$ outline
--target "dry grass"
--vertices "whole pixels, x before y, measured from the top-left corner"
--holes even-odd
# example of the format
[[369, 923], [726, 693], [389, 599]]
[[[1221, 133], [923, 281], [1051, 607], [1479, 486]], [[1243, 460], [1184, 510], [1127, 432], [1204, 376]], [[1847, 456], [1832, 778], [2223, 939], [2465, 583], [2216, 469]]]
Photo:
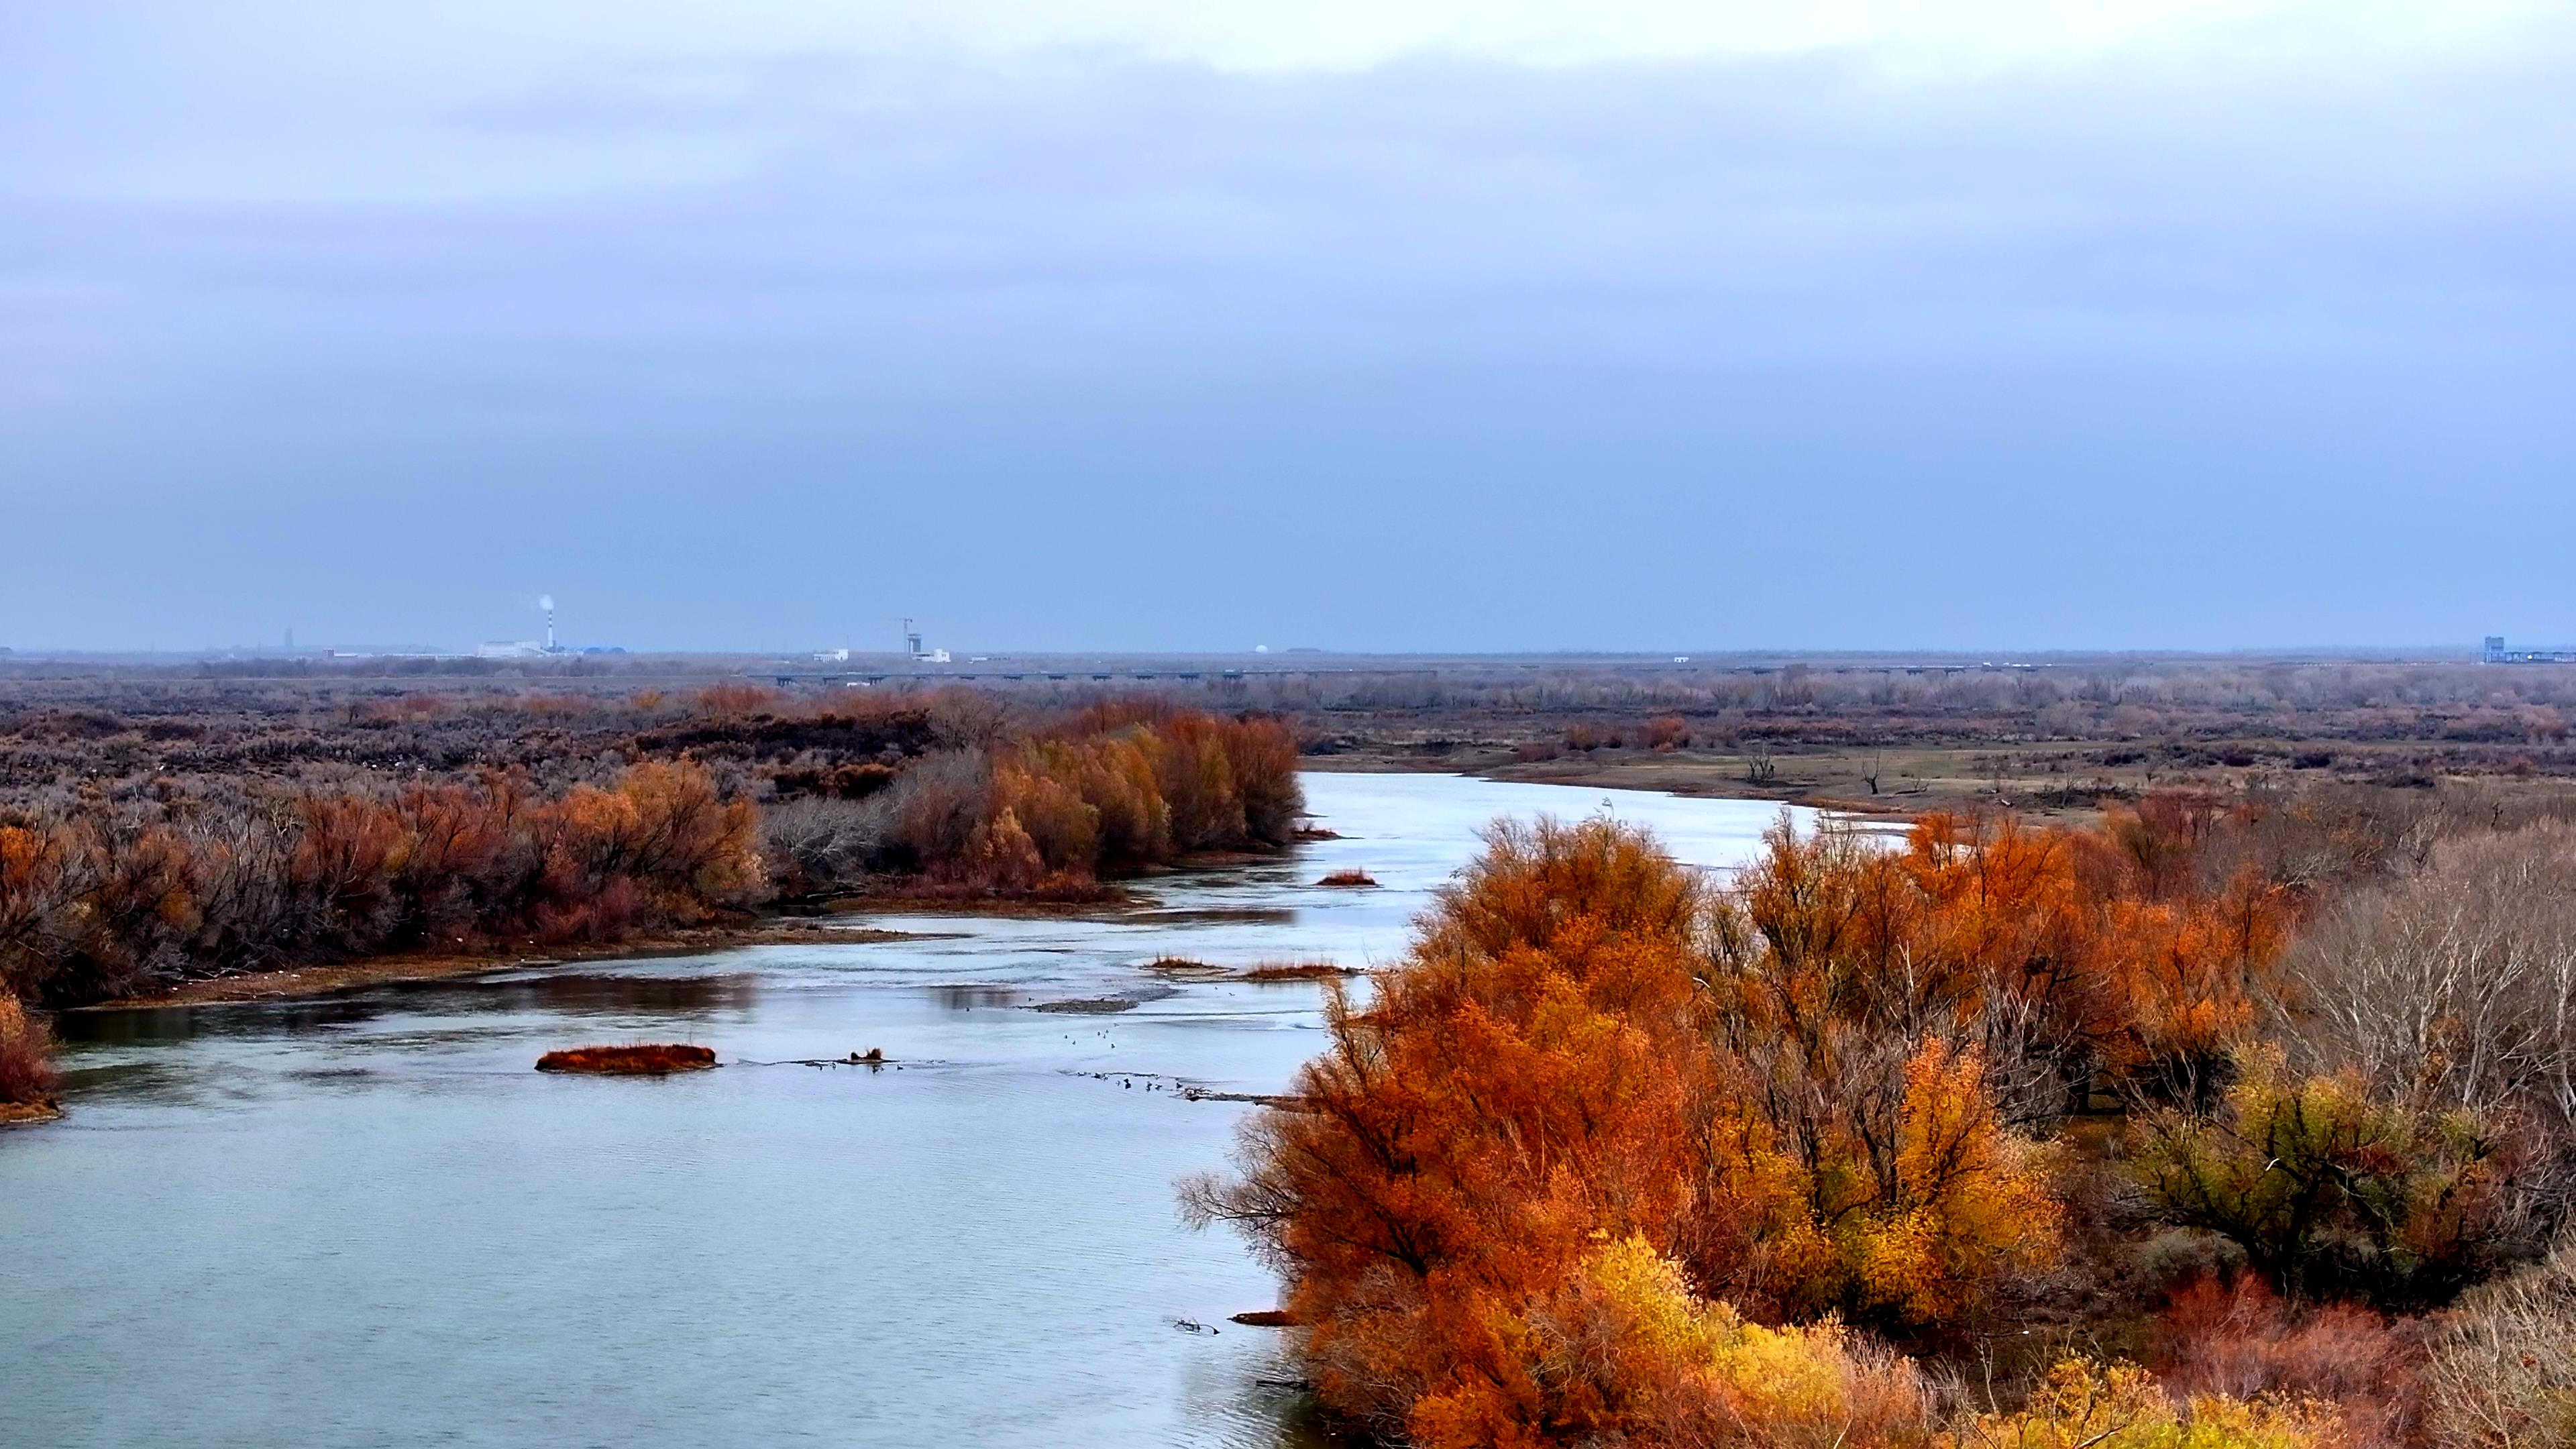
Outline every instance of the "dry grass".
[[1258, 983], [1303, 981], [1352, 976], [1362, 974], [1358, 969], [1330, 961], [1263, 962], [1239, 973], [1238, 979]]
[[1319, 886], [1345, 888], [1375, 887], [1379, 883], [1364, 871], [1355, 868], [1336, 871], [1323, 876], [1315, 883]]
[[537, 1071], [626, 1075], [657, 1075], [716, 1067], [716, 1054], [709, 1048], [684, 1044], [634, 1044], [630, 1045], [595, 1045], [548, 1052], [537, 1061]]

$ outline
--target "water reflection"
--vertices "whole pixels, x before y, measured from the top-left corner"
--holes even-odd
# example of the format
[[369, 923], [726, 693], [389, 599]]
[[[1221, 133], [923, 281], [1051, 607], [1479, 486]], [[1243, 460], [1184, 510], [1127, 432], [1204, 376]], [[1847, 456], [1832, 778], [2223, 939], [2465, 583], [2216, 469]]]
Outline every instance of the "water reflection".
[[68, 1045], [127, 1043], [176, 1043], [202, 1036], [260, 1037], [346, 1028], [382, 1017], [387, 1007], [383, 999], [355, 997], [109, 1011], [75, 1011], [58, 1014], [54, 1022], [56, 1036]]
[[668, 976], [577, 972], [501, 977], [482, 975], [380, 985], [341, 995], [284, 1002], [244, 1002], [106, 1011], [87, 1010], [62, 1013], [55, 1018], [56, 1035], [67, 1044], [92, 1045], [182, 1042], [201, 1037], [264, 1037], [356, 1027], [401, 1014], [430, 1011], [443, 1015], [512, 1015], [535, 1011], [577, 1016], [638, 1014], [689, 1020], [751, 1011], [759, 1000], [760, 980], [749, 973]]
[[538, 1010], [569, 1015], [642, 1014], [692, 1019], [753, 1010], [760, 993], [760, 978], [749, 972], [683, 975], [644, 975], [582, 971], [495, 979], [488, 977], [454, 978], [389, 987], [389, 994], [398, 1005], [418, 1006], [422, 997], [432, 999], [438, 1009], [462, 1012], [507, 1014]]
[[942, 983], [925, 988], [927, 994], [944, 1009], [957, 1012], [1012, 1007], [1021, 1000], [1023, 993], [1013, 987], [992, 985]]

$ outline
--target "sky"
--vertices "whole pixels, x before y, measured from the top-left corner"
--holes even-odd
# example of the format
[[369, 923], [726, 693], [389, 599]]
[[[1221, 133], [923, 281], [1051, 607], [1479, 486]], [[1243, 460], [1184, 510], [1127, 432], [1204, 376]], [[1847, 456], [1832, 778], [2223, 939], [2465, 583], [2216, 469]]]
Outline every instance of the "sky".
[[175, 650], [268, 641], [456, 646], [535, 635], [550, 592], [568, 643], [680, 649], [892, 648], [901, 615], [956, 650], [2205, 649], [2576, 640], [2576, 6], [2494, 0], [2031, 3], [1432, 0], [501, 3], [382, 7], [304, 0], [0, 0], [0, 646]]

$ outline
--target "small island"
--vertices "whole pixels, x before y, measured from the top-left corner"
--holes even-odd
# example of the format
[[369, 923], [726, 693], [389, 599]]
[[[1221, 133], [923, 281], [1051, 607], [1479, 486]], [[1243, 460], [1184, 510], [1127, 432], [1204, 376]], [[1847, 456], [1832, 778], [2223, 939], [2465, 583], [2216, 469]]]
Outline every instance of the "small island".
[[637, 1044], [610, 1046], [586, 1046], [547, 1052], [536, 1063], [537, 1071], [618, 1075], [657, 1075], [714, 1068], [718, 1064], [713, 1049], [688, 1044]]

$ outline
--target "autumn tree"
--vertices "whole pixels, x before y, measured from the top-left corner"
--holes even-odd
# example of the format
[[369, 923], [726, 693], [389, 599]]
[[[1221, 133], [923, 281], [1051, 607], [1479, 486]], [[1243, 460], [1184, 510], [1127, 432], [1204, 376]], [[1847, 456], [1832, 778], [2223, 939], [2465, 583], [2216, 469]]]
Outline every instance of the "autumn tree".
[[1589, 1411], [1541, 1371], [1527, 1320], [1599, 1242], [1639, 1235], [1660, 1252], [1684, 1214], [1694, 1176], [1686, 1110], [1696, 1054], [1688, 954], [1699, 888], [1642, 836], [1598, 822], [1496, 827], [1487, 853], [1436, 905], [1406, 966], [1380, 974], [1366, 1009], [1331, 995], [1329, 1050], [1299, 1074], [1296, 1108], [1265, 1111], [1247, 1123], [1241, 1182], [1192, 1189], [1199, 1211], [1243, 1225], [1289, 1279], [1288, 1309], [1305, 1325], [1307, 1351], [1326, 1401], [1357, 1418], [1436, 1443], [1493, 1442], [1505, 1423], [1552, 1434]]
[[2155, 1211], [2168, 1222], [2217, 1234], [2240, 1247], [2252, 1267], [2285, 1292], [2326, 1297], [2355, 1296], [2386, 1307], [2438, 1304], [2496, 1269], [2513, 1251], [2513, 1231], [2500, 1189], [2506, 1171], [2493, 1128], [2466, 1111], [2437, 1112], [2374, 1094], [2357, 1074], [2301, 1077], [2284, 1069], [2278, 1047], [2249, 1047], [2222, 1109], [2209, 1117], [2171, 1109], [2142, 1118], [2135, 1126], [2134, 1168]]

